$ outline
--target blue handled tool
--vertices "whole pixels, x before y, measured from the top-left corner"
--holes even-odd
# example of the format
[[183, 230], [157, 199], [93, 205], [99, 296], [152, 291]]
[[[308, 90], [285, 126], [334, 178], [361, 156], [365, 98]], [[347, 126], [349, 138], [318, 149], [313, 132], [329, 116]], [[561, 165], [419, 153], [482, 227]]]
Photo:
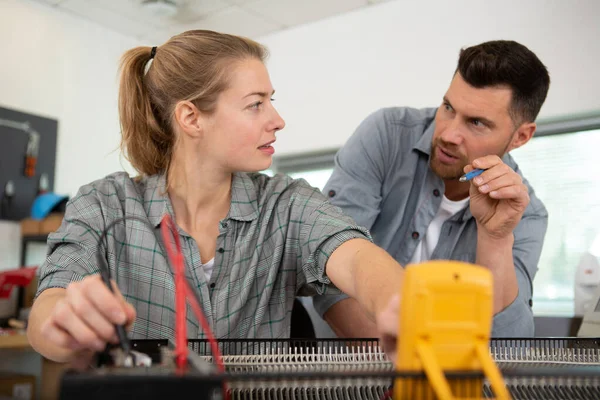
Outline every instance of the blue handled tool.
[[478, 176], [486, 170], [480, 169], [475, 169], [460, 177], [459, 180], [461, 182], [465, 182], [469, 181], [474, 178]]

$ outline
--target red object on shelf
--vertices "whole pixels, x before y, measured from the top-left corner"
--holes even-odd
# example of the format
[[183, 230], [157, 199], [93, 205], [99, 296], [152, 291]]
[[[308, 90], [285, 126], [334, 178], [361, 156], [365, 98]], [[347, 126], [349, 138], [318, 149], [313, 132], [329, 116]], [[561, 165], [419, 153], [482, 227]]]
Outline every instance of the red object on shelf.
[[0, 271], [0, 299], [5, 299], [9, 297], [14, 286], [20, 286], [25, 287], [32, 281], [36, 274], [37, 266], [33, 267], [29, 267], [12, 270]]

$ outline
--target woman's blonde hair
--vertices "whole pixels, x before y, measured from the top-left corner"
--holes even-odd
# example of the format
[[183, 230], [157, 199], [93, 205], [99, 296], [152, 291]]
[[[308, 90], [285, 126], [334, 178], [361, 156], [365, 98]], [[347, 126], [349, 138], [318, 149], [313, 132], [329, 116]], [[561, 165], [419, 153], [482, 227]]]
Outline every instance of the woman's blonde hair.
[[158, 48], [144, 47], [137, 47], [127, 51], [122, 57], [120, 66], [119, 109], [122, 136], [121, 147], [124, 155], [134, 168], [142, 175], [152, 175], [166, 172], [169, 167], [175, 142], [175, 136], [172, 126], [172, 122], [175, 106], [179, 101], [190, 101], [201, 111], [207, 113], [214, 111], [219, 94], [228, 87], [229, 74], [235, 62], [253, 58], [264, 62], [268, 53], [265, 47], [254, 41], [243, 37], [203, 30], [192, 30], [175, 36]]

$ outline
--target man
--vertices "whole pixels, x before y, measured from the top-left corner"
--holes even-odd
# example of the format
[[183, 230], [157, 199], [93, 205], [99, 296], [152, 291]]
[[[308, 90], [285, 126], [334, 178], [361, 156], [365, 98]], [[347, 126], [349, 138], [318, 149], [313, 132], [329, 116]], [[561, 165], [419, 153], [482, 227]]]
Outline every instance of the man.
[[[547, 226], [547, 210], [524, 179], [509, 152], [526, 144], [537, 130], [535, 120], [546, 97], [550, 81], [547, 70], [535, 54], [515, 41], [491, 41], [462, 50], [454, 76], [439, 109], [386, 108], [375, 112], [364, 121], [336, 156], [334, 172], [323, 190], [332, 203], [339, 206], [359, 224], [371, 230], [375, 243], [384, 248], [403, 266], [434, 259], [458, 260], [486, 266], [494, 277], [494, 315], [492, 337], [532, 336], [534, 330], [532, 310], [532, 286]], [[315, 307], [340, 337], [372, 337], [377, 335], [374, 323], [366, 318], [355, 301], [344, 296], [322, 296], [315, 299]], [[458, 181], [461, 176], [474, 168], [485, 169], [482, 175], [467, 182]], [[390, 322], [390, 334], [395, 327], [396, 320]]]

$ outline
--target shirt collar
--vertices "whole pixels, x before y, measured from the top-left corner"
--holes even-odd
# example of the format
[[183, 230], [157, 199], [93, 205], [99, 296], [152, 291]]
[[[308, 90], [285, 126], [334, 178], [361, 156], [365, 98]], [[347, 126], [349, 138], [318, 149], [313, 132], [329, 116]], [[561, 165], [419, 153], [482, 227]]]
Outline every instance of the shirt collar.
[[[258, 211], [257, 190], [251, 177], [246, 173], [235, 173], [232, 180], [231, 195], [231, 203], [228, 218], [243, 221], [251, 221], [258, 218]], [[164, 174], [157, 174], [145, 178], [146, 183], [144, 191], [144, 206], [150, 222], [155, 227], [159, 226], [162, 218], [167, 214], [174, 216], [173, 208], [166, 190], [166, 179]]]
[[231, 195], [231, 203], [228, 217], [240, 221], [251, 221], [257, 219], [259, 214], [258, 207], [258, 202], [257, 189], [253, 180], [248, 173], [239, 172], [241, 173], [234, 173], [232, 182]]
[[144, 191], [144, 207], [147, 215], [150, 222], [155, 228], [159, 226], [165, 214], [173, 215], [172, 206], [166, 190], [166, 179], [164, 174], [157, 174], [145, 178], [146, 183]]
[[433, 135], [435, 128], [435, 122], [436, 121], [432, 120], [428, 127], [425, 130], [423, 134], [415, 144], [413, 147], [414, 150], [420, 151], [430, 157]]

